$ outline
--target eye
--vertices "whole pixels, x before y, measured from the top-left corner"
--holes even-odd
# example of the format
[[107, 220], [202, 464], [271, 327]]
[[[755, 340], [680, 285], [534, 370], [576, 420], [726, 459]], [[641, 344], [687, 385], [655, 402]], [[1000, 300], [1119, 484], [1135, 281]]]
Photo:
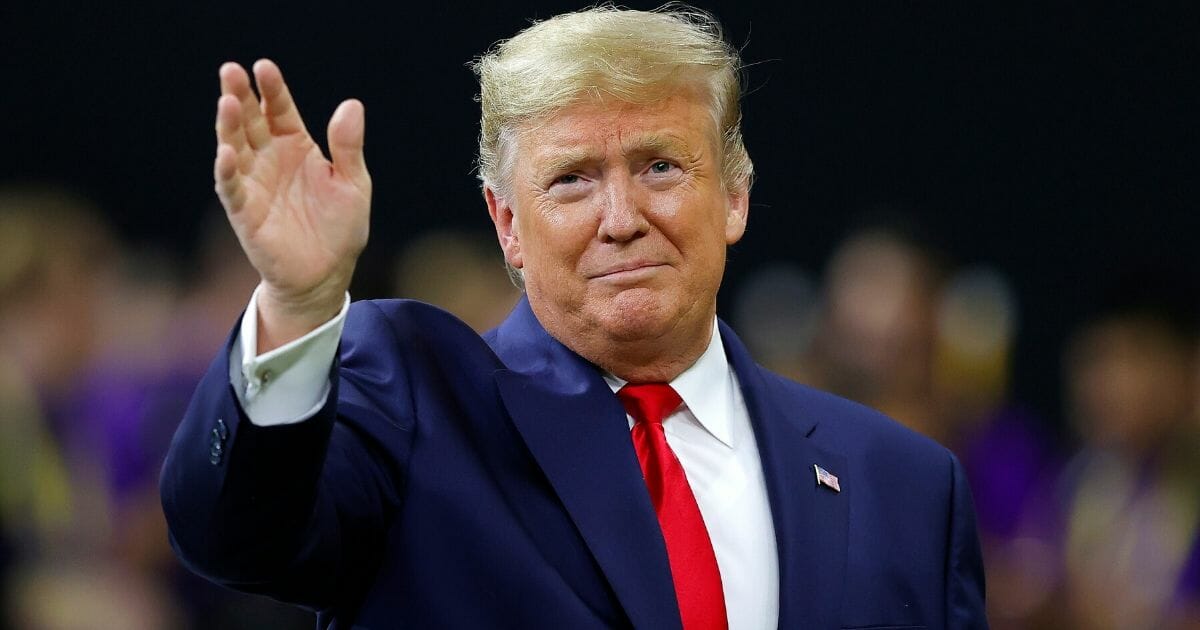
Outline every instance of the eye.
[[581, 179], [577, 174], [571, 173], [569, 174], [563, 175], [554, 180], [553, 184], [564, 184], [568, 185], [576, 183]]
[[568, 203], [580, 200], [587, 195], [591, 187], [585, 174], [572, 172], [556, 176], [547, 188], [549, 196], [558, 203]]
[[664, 160], [659, 160], [651, 165], [650, 169], [651, 173], [662, 174], [669, 173], [673, 166], [670, 162]]

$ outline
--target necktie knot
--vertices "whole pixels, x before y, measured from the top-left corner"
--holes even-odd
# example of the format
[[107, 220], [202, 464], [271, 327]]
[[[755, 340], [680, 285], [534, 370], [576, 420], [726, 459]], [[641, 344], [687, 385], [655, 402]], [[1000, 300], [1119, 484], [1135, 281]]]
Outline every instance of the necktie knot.
[[681, 405], [682, 400], [678, 393], [667, 383], [645, 383], [643, 384], [627, 384], [617, 391], [617, 395], [629, 415], [633, 417], [636, 422], [657, 424], [661, 422]]

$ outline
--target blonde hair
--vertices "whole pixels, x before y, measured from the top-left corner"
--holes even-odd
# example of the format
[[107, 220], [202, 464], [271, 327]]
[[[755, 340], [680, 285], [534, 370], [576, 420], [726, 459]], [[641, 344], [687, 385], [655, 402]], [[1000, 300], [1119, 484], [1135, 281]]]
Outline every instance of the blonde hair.
[[478, 163], [480, 179], [504, 197], [509, 192], [511, 163], [518, 129], [524, 124], [544, 118], [583, 99], [609, 97], [636, 104], [655, 103], [683, 89], [697, 89], [707, 99], [720, 139], [722, 180], [728, 190], [750, 185], [754, 168], [744, 146], [740, 126], [740, 58], [737, 51], [724, 40], [719, 22], [706, 12], [679, 4], [671, 4], [649, 12], [599, 6], [561, 15], [534, 24], [508, 40], [501, 41], [471, 65], [480, 80], [481, 126]]

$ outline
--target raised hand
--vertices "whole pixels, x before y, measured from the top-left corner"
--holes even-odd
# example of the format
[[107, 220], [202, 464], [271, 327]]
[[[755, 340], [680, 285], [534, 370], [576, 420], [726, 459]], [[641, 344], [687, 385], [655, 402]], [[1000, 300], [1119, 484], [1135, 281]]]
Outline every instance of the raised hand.
[[241, 244], [263, 281], [258, 300], [259, 318], [258, 352], [263, 352], [297, 338], [331, 318], [340, 309], [358, 257], [368, 238], [371, 182], [363, 157], [364, 109], [360, 101], [350, 99], [340, 104], [329, 121], [327, 135], [331, 159], [327, 160], [308, 133], [278, 67], [270, 60], [260, 60], [252, 67], [259, 93], [256, 97], [246, 72], [239, 64], [227, 63], [220, 68], [221, 95], [217, 110], [217, 148], [214, 168], [215, 188]]

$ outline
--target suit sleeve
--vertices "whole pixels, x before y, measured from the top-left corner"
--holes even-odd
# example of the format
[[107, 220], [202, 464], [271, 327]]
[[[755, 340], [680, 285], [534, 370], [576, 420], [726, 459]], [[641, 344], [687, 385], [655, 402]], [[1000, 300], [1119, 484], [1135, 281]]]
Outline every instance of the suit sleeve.
[[985, 606], [985, 578], [972, 498], [965, 472], [958, 460], [950, 454], [951, 478], [950, 537], [947, 544], [946, 567], [946, 611], [947, 629], [988, 629]]
[[[247, 418], [229, 381], [229, 346], [217, 357], [199, 386], [173, 441], [164, 465], [160, 489], [173, 547], [188, 568], [221, 584], [318, 609], [354, 604], [347, 599], [361, 591], [376, 570], [387, 527], [399, 507], [400, 486], [411, 440], [411, 403], [406, 394], [404, 369], [395, 353], [381, 350], [396, 347], [394, 332], [376, 308], [352, 309], [346, 329], [367, 342], [343, 341], [340, 355], [330, 368], [328, 397], [316, 415], [301, 423], [258, 427]], [[380, 387], [390, 389], [387, 409], [381, 408]]]

